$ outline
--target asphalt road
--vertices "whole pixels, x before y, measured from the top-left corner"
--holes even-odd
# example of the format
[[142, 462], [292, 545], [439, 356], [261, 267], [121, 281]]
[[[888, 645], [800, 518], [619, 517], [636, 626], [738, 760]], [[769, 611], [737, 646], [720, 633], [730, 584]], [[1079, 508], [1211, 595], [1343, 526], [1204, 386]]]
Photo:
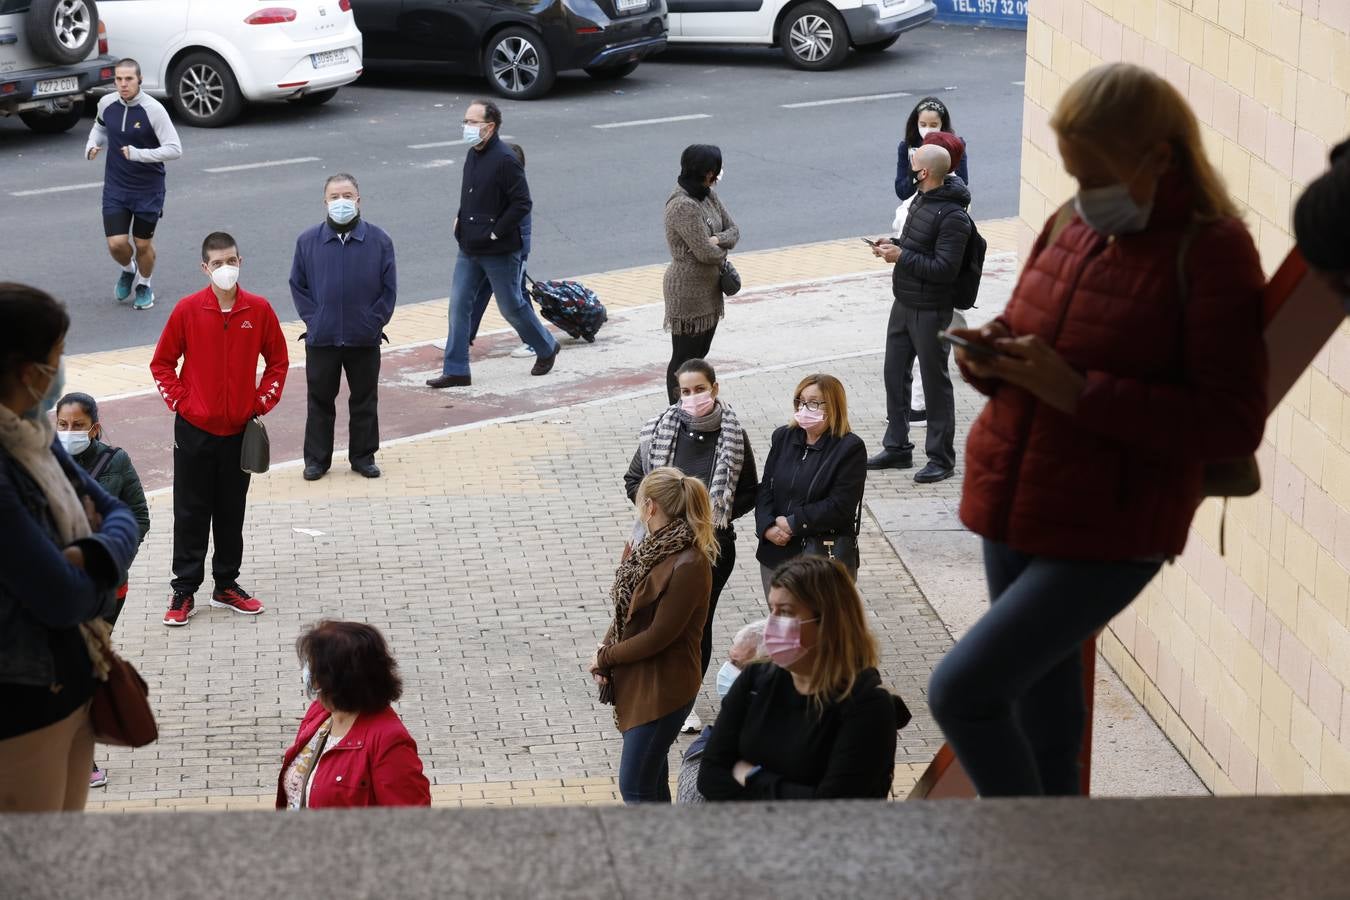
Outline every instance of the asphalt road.
[[[744, 48], [672, 48], [619, 83], [596, 83], [581, 73], [567, 74], [544, 101], [504, 104], [504, 132], [524, 147], [535, 206], [531, 274], [550, 278], [659, 262], [667, 258], [661, 219], [683, 147], [696, 141], [721, 145], [726, 175], [718, 191], [741, 228], [741, 252], [887, 230], [894, 211], [895, 152], [905, 117], [920, 96], [939, 93], [952, 109], [956, 131], [968, 140], [975, 218], [996, 218], [1016, 213], [1025, 43], [1024, 32], [931, 26], [912, 32], [883, 55], [854, 57], [841, 71], [809, 74], [788, 68], [776, 50]], [[110, 296], [117, 271], [104, 249], [98, 186], [18, 196], [20, 192], [94, 184], [102, 179], [102, 163], [83, 160], [85, 127], [54, 138], [32, 135], [16, 120], [0, 119], [0, 277], [40, 285], [66, 301], [77, 314], [66, 348], [77, 353], [155, 341], [174, 300], [206, 283], [197, 263], [201, 238], [213, 229], [237, 236], [245, 259], [241, 284], [270, 298], [283, 319], [295, 317], [286, 284], [296, 234], [322, 217], [321, 185], [327, 174], [348, 170], [360, 179], [364, 216], [391, 232], [399, 253], [400, 301], [414, 302], [446, 296], [456, 250], [449, 228], [456, 209], [465, 145], [424, 146], [458, 139], [463, 108], [487, 86], [473, 79], [371, 73], [321, 109], [305, 109], [281, 103], [254, 107], [243, 120], [221, 131], [181, 128], [185, 157], [170, 165], [166, 212], [157, 235], [156, 308], [141, 314], [117, 305]], [[707, 118], [603, 128], [597, 126], [701, 114]], [[204, 170], [306, 158], [314, 160], [221, 172]], [[876, 99], [796, 105], [861, 97]]]

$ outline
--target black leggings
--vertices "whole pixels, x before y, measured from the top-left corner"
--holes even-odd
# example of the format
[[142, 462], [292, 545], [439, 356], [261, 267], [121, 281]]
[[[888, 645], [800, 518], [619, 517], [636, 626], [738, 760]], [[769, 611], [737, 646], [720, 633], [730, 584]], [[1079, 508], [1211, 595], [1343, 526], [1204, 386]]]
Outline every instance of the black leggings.
[[713, 627], [714, 615], [721, 593], [729, 579], [736, 561], [735, 533], [733, 527], [716, 531], [720, 550], [719, 557], [712, 571], [712, 584], [707, 615], [702, 639], [701, 650], [702, 673], [706, 675], [713, 654]]
[[672, 334], [672, 356], [668, 367], [666, 380], [669, 402], [673, 405], [679, 398], [679, 389], [676, 371], [685, 362], [692, 359], [704, 359], [709, 353], [716, 330], [716, 326], [707, 332], [692, 334]]

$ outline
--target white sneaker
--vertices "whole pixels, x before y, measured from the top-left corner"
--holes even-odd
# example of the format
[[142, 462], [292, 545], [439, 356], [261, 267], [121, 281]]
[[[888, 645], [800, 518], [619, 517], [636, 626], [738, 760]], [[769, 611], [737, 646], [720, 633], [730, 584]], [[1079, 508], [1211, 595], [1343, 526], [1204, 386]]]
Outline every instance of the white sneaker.
[[693, 734], [701, 732], [703, 727], [701, 720], [693, 711], [687, 717], [681, 729], [681, 733], [689, 734]]
[[536, 356], [535, 352], [528, 344], [523, 344], [511, 352], [509, 357], [517, 359], [532, 358]]
[[432, 345], [435, 349], [443, 351], [445, 350], [448, 342], [446, 339], [438, 339], [433, 340]]

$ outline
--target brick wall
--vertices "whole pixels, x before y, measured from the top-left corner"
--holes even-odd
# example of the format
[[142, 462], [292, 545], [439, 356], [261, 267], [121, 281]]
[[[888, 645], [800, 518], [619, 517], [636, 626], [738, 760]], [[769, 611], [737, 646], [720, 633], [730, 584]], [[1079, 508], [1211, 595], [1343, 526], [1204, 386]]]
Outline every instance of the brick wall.
[[[1208, 785], [1217, 793], [1350, 791], [1350, 448], [1350, 332], [1344, 327], [1272, 417], [1259, 456], [1265, 486], [1258, 496], [1229, 503], [1225, 557], [1218, 554], [1220, 503], [1208, 500], [1197, 515], [1186, 554], [1161, 574], [1132, 608], [1115, 621], [1103, 641], [1104, 654]], [[1033, 0], [1028, 22], [1019, 242], [1024, 254], [1047, 217], [1075, 188], [1061, 168], [1047, 117], [1067, 84], [1095, 64], [1119, 60], [1145, 65], [1162, 74], [1188, 98], [1197, 114], [1210, 157], [1218, 164], [1271, 273], [1292, 245], [1290, 211], [1303, 186], [1325, 168], [1328, 149], [1350, 133], [1350, 0]]]

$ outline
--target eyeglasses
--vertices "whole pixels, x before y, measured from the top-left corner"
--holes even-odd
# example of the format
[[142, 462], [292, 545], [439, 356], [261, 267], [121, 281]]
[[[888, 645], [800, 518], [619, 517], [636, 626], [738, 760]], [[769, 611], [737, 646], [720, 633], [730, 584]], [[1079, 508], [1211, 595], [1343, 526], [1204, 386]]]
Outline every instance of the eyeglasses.
[[798, 397], [795, 401], [795, 408], [799, 410], [804, 408], [810, 411], [818, 411], [828, 405], [825, 401], [808, 400], [804, 401]]

